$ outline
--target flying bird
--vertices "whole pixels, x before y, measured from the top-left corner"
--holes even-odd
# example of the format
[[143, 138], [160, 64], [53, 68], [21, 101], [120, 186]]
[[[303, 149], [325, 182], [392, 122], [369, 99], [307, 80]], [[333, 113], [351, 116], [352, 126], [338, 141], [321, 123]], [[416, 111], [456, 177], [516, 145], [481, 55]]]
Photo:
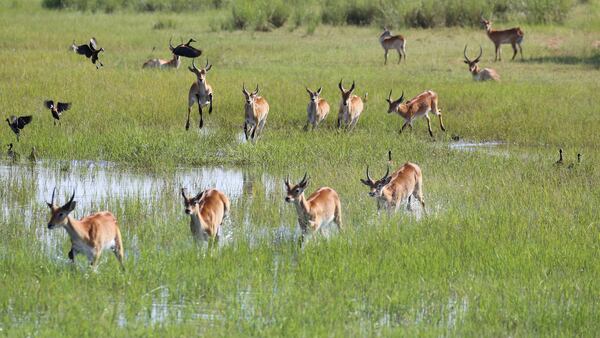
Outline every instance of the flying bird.
[[17, 138], [17, 141], [19, 141], [20, 130], [21, 130], [28, 124], [32, 121], [32, 117], [31, 115], [25, 116], [21, 116], [17, 117], [11, 115], [10, 117], [6, 119], [7, 122], [11, 129], [15, 134]]
[[[87, 58], [91, 58], [91, 62], [96, 65], [97, 70], [99, 68], [98, 64], [103, 67], [103, 64], [98, 60], [99, 53], [104, 51], [104, 48], [98, 49], [96, 40], [93, 36], [88, 43], [90, 44], [85, 44], [76, 46], [75, 51], [81, 55], [85, 55]], [[72, 43], [75, 44], [75, 42]]]
[[191, 58], [195, 58], [201, 55], [202, 54], [202, 50], [200, 50], [190, 45], [192, 42], [196, 42], [197, 41], [193, 39], [189, 39], [189, 41], [185, 44], [181, 44], [175, 47], [173, 47], [172, 43], [172, 39], [170, 39], [169, 42], [169, 47], [173, 54], [183, 57]]
[[66, 103], [58, 102], [55, 105], [53, 100], [46, 100], [45, 102], [44, 100], [44, 105], [49, 109], [50, 109], [52, 115], [55, 121], [54, 120], [54, 125], [56, 125], [57, 121], [60, 123], [60, 118], [62, 114], [62, 112], [69, 110], [71, 105], [70, 103]]

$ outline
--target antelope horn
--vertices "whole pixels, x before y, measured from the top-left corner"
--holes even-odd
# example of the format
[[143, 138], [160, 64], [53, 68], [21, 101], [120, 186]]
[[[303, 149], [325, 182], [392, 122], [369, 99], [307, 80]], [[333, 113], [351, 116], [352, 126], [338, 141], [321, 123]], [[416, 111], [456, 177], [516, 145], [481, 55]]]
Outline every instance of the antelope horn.
[[254, 92], [254, 95], [257, 95], [259, 91], [259, 86], [257, 83], [256, 88]]
[[54, 187], [53, 190], [50, 204], [53, 205], [54, 205], [54, 201], [55, 197], [56, 187]]
[[68, 204], [71, 204], [73, 202], [75, 195], [75, 190], [74, 188], [73, 193], [69, 201], [68, 200]]
[[287, 184], [285, 185], [289, 187], [289, 174], [287, 174], [286, 179], [285, 178], [284, 183]]
[[390, 90], [387, 100], [387, 101], [391, 101], [392, 90]]
[[353, 91], [355, 88], [355, 82], [354, 79], [351, 87], [349, 91]]
[[373, 182], [372, 178], [370, 176], [369, 171], [369, 167], [367, 164], [366, 171], [367, 180], [371, 183]]
[[403, 90], [401, 96], [398, 100], [400, 103], [403, 101], [404, 95], [404, 93]]
[[205, 69], [206, 68], [209, 66], [209, 62], [207, 58], [206, 61]]
[[181, 188], [181, 193], [183, 197], [183, 198], [187, 200], [188, 198], [186, 193], [186, 189], [185, 188]]
[[307, 172], [305, 172], [304, 176], [300, 183], [298, 184], [301, 185], [302, 185], [306, 183], [307, 177]]
[[388, 164], [386, 173], [382, 179], [386, 179], [388, 177], [390, 169], [390, 167]]
[[192, 60], [192, 65], [195, 70], [199, 70], [198, 69], [195, 65], [195, 59]]
[[341, 79], [338, 85], [339, 89], [343, 92], [345, 92], [345, 90], [342, 83], [343, 81], [343, 79]]
[[169, 40], [169, 47], [172, 52], [174, 49], [174, 47], [172, 45], [172, 36]]
[[479, 62], [479, 60], [482, 55], [482, 48], [480, 44], [480, 52], [476, 59], [475, 58], [474, 62]]
[[465, 45], [464, 52], [463, 52], [465, 60], [469, 62], [471, 62], [467, 56], [466, 52], [467, 50], [467, 45]]
[[392, 160], [392, 151], [390, 150], [388, 150], [388, 161], [391, 162]]

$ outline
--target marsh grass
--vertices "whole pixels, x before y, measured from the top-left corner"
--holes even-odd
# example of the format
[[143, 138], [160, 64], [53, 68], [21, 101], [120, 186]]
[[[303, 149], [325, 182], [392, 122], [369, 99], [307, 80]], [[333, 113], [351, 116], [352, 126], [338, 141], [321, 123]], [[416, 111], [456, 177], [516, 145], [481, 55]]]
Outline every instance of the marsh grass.
[[[316, 336], [396, 335], [453, 336], [593, 335], [600, 330], [598, 322], [598, 180], [598, 70], [594, 62], [540, 62], [549, 57], [595, 60], [597, 30], [588, 24], [583, 31], [576, 15], [562, 27], [526, 26], [525, 61], [492, 63], [493, 47], [481, 29], [402, 30], [409, 40], [407, 63], [384, 66], [376, 28], [318, 26], [313, 35], [281, 29], [270, 32], [210, 32], [211, 11], [199, 14], [96, 14], [5, 8], [0, 15], [5, 24], [0, 32], [0, 106], [5, 114], [34, 114], [34, 120], [16, 145], [23, 158], [17, 165], [29, 168], [25, 157], [34, 145], [43, 161], [78, 159], [115, 162], [115, 172], [132, 169], [166, 183], [152, 192], [150, 201], [140, 193], [107, 195], [78, 207], [76, 217], [101, 208], [114, 211], [123, 229], [127, 274], [119, 273], [115, 258], [106, 252], [96, 274], [80, 258], [74, 267], [67, 262], [68, 239], [63, 230], [47, 231], [48, 207], [34, 192], [48, 190], [58, 181], [65, 196], [72, 186], [67, 179], [39, 183], [34, 168], [0, 176], [0, 285], [0, 329], [9, 336], [107, 335]], [[178, 190], [182, 183], [171, 176], [178, 167], [221, 166], [240, 169], [253, 183], [233, 203], [231, 218], [227, 222], [229, 238], [213, 253], [192, 243]], [[187, 92], [195, 77], [183, 66], [177, 71], [142, 71], [150, 46], [163, 46], [165, 55], [170, 37], [195, 37], [214, 67], [207, 79], [215, 88], [215, 111], [205, 115], [205, 131], [184, 131]], [[295, 246], [296, 210], [283, 202], [283, 177], [289, 173], [298, 180], [306, 170], [312, 178], [308, 192], [326, 184], [341, 193], [346, 232], [326, 239], [316, 238], [301, 249]], [[375, 204], [359, 181], [368, 163], [379, 176], [385, 171], [387, 149], [392, 149], [397, 165], [409, 160], [422, 166], [429, 215], [418, 220], [411, 212], [377, 216]], [[398, 135], [399, 117], [386, 114], [385, 98], [391, 89], [411, 97], [428, 88], [438, 92], [448, 132], [442, 133], [434, 120], [434, 141], [427, 134], [425, 121], [416, 121], [414, 131]], [[251, 88], [258, 82], [271, 107], [264, 136], [254, 145], [238, 141], [243, 119], [242, 82]], [[339, 133], [334, 128], [339, 79], [356, 80], [358, 95], [369, 91], [369, 101], [354, 133]], [[484, 46], [482, 65], [496, 68], [502, 77], [502, 83], [473, 83], [462, 60], [463, 44]], [[303, 133], [308, 99], [303, 86], [321, 86], [332, 110], [322, 129]], [[89, 61], [66, 50], [73, 39], [84, 41], [94, 35], [107, 52], [101, 56], [106, 67], [97, 71]], [[65, 113], [62, 127], [55, 127], [41, 102], [48, 97], [73, 102], [73, 109]], [[470, 141], [503, 141], [496, 149], [465, 151], [449, 148], [452, 133]], [[568, 164], [578, 151], [584, 154], [584, 162], [571, 168], [555, 166], [557, 148], [565, 148]], [[80, 170], [77, 165], [55, 164], [48, 169], [62, 174]], [[0, 135], [2, 146], [15, 139], [5, 124]], [[158, 20], [175, 22], [177, 28], [151, 29]], [[588, 22], [595, 22], [581, 8], [575, 9]]]

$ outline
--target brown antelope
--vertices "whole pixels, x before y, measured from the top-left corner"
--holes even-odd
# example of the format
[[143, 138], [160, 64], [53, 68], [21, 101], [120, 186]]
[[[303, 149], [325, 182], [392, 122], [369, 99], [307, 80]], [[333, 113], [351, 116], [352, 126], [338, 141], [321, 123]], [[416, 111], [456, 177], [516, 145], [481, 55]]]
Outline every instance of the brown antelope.
[[321, 227], [334, 222], [340, 231], [343, 229], [341, 211], [341, 203], [338, 195], [336, 191], [328, 187], [322, 187], [318, 189], [306, 199], [304, 195], [304, 191], [310, 181], [305, 172], [304, 178], [296, 185], [292, 186], [289, 182], [289, 176], [285, 179], [286, 193], [285, 201], [288, 203], [294, 203], [298, 216], [299, 225], [302, 232], [301, 242], [309, 232], [313, 233], [322, 229]]
[[185, 213], [190, 215], [190, 228], [194, 239], [198, 240], [211, 241], [218, 240], [221, 226], [230, 209], [230, 201], [226, 195], [216, 189], [208, 189], [201, 192], [192, 198], [188, 197], [184, 188], [182, 188], [181, 193], [184, 200]]
[[206, 76], [212, 67], [207, 60], [205, 67], [201, 69], [196, 68], [194, 60], [192, 62], [192, 67], [188, 67], [189, 71], [193, 73], [197, 76], [197, 80], [190, 86], [188, 97], [188, 111], [186, 125], [186, 130], [188, 130], [190, 125], [190, 114], [194, 103], [198, 102], [199, 116], [200, 114], [199, 128], [203, 128], [203, 115], [202, 106], [209, 105], [209, 114], [211, 114], [213, 109], [213, 87], [207, 83]]
[[51, 217], [48, 223], [48, 229], [53, 229], [57, 227], [63, 227], [67, 232], [71, 240], [71, 249], [68, 254], [69, 259], [73, 262], [76, 255], [80, 253], [85, 255], [92, 266], [96, 267], [103, 250], [109, 249], [113, 251], [123, 270], [125, 269], [123, 263], [124, 252], [121, 233], [115, 217], [111, 212], [107, 211], [98, 212], [87, 216], [79, 220], [74, 219], [70, 214], [76, 207], [76, 201], [74, 201], [75, 191], [67, 203], [60, 207], [54, 204], [54, 200], [56, 188], [54, 188], [51, 201], [47, 204], [51, 211]]
[[422, 173], [420, 167], [413, 163], [407, 162], [389, 176], [390, 167], [388, 165], [386, 173], [381, 179], [375, 181], [370, 177], [368, 165], [366, 172], [367, 178], [360, 181], [370, 188], [369, 196], [376, 198], [378, 212], [384, 207], [389, 213], [398, 211], [401, 203], [406, 200], [407, 202], [407, 209], [411, 211], [411, 196], [417, 198], [425, 212], [425, 204], [423, 196], [423, 192]]
[[[354, 80], [350, 89], [346, 91], [342, 84], [343, 80], [340, 80], [338, 86], [341, 92], [341, 96], [342, 96], [339, 109], [338, 116], [337, 126], [340, 128], [344, 127], [350, 130], [354, 128], [363, 110], [363, 99], [356, 95], [352, 94], [355, 88], [355, 84]], [[364, 99], [365, 103], [366, 102], [368, 94], [366, 92]]]
[[307, 122], [304, 128], [307, 131], [310, 123], [313, 129], [317, 127], [327, 116], [329, 112], [330, 107], [326, 100], [320, 97], [322, 91], [321, 87], [315, 92], [311, 91], [310, 89], [306, 88], [310, 98], [310, 101], [307, 107], [307, 113], [308, 117]]
[[423, 92], [411, 100], [403, 104], [404, 93], [403, 92], [400, 98], [394, 101], [391, 100], [392, 89], [390, 93], [386, 100], [389, 104], [388, 113], [396, 113], [402, 117], [405, 121], [400, 131], [401, 133], [408, 125], [412, 130], [412, 124], [413, 120], [419, 117], [423, 116], [427, 119], [429, 133], [432, 138], [433, 134], [431, 126], [431, 120], [428, 114], [431, 111], [439, 117], [441, 131], [446, 131], [446, 130], [443, 124], [442, 115], [438, 106], [438, 94], [430, 90]]
[[521, 44], [524, 36], [524, 32], [518, 27], [513, 28], [505, 30], [492, 30], [492, 21], [486, 20], [482, 17], [481, 22], [485, 27], [488, 37], [491, 39], [495, 46], [495, 61], [501, 60], [501, 44], [511, 44], [514, 53], [511, 60], [514, 60], [517, 54], [517, 45], [521, 55], [521, 60], [523, 57]]
[[154, 68], [165, 69], [172, 68], [177, 69], [179, 68], [181, 63], [180, 58], [180, 56], [173, 54], [173, 58], [170, 60], [158, 59], [160, 58], [151, 59], [147, 61], [143, 64], [143, 68]]
[[468, 65], [471, 73], [475, 81], [484, 81], [488, 80], [499, 81], [500, 77], [497, 72], [493, 69], [489, 68], [485, 68], [481, 69], [478, 64], [482, 55], [482, 48], [480, 45], [480, 51], [479, 56], [473, 60], [468, 59], [466, 52], [467, 50], [467, 45], [465, 45], [464, 54], [464, 59], [465, 57], [464, 63]]
[[269, 104], [262, 96], [258, 96], [259, 88], [257, 83], [255, 91], [250, 93], [246, 89], [244, 83], [242, 91], [245, 97], [245, 104], [244, 108], [245, 112], [244, 133], [247, 142], [250, 134], [251, 139], [254, 140], [260, 135], [261, 135], [269, 112]]
[[399, 65], [404, 55], [404, 59], [406, 62], [406, 54], [405, 50], [406, 42], [405, 38], [401, 35], [396, 35], [392, 36], [390, 31], [384, 27], [384, 32], [380, 35], [379, 40], [385, 52], [384, 55], [385, 59], [384, 61], [384, 65], [387, 64], [388, 52], [391, 48], [397, 50], [399, 56], [398, 63]]

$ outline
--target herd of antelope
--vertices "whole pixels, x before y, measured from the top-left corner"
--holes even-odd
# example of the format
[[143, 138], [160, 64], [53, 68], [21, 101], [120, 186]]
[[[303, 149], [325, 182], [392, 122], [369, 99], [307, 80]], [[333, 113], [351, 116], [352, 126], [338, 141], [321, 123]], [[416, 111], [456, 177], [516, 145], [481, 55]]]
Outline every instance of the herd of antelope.
[[[71, 240], [71, 248], [67, 256], [73, 261], [77, 254], [84, 254], [95, 267], [103, 250], [112, 250], [123, 269], [124, 249], [120, 230], [115, 216], [107, 211], [95, 213], [78, 220], [71, 215], [76, 206], [75, 191], [66, 204], [59, 206], [55, 204], [55, 187], [48, 205], [51, 212], [48, 228], [64, 227]], [[293, 204], [296, 210], [302, 242], [306, 235], [321, 231], [328, 224], [335, 224], [339, 230], [343, 231], [341, 201], [338, 193], [330, 187], [321, 187], [305, 198], [305, 190], [311, 181], [306, 173], [297, 185], [290, 183], [289, 176], [284, 180], [286, 193], [285, 202]], [[369, 166], [366, 167], [366, 178], [359, 180], [369, 188], [368, 195], [375, 199], [378, 212], [383, 209], [390, 213], [398, 211], [403, 202], [411, 211], [411, 197], [416, 198], [425, 213], [422, 171], [416, 163], [406, 162], [390, 173], [392, 163], [391, 150], [388, 154], [387, 172], [379, 179], [375, 180], [370, 176]], [[218, 240], [223, 222], [231, 210], [229, 198], [221, 191], [211, 188], [190, 196], [183, 187], [181, 193], [186, 214], [190, 215], [190, 230], [195, 239], [212, 243]], [[192, 39], [175, 47], [169, 42], [172, 58], [168, 60], [155, 58], [144, 62], [142, 68], [176, 69], [180, 67], [182, 57], [193, 58], [190, 69], [196, 78], [188, 92], [188, 108], [185, 129], [189, 129], [192, 108], [197, 104], [199, 113], [198, 128], [204, 127], [203, 108], [208, 106], [208, 113], [213, 113], [214, 88], [207, 82], [207, 75], [212, 68], [208, 60], [203, 68], [196, 67], [195, 60], [203, 52], [190, 44], [196, 40]], [[438, 117], [441, 130], [445, 131], [436, 91], [426, 90], [408, 101], [404, 101], [404, 92], [394, 101], [391, 89], [387, 100], [389, 113], [397, 113], [404, 121], [400, 131], [412, 126], [413, 120], [422, 116], [427, 120], [429, 135], [433, 137], [429, 111]], [[269, 104], [265, 98], [259, 95], [259, 85], [250, 93], [242, 83], [242, 92], [245, 100], [243, 129], [246, 141], [255, 141], [263, 132], [269, 111]], [[355, 82], [346, 90], [341, 79], [338, 86], [341, 96], [337, 118], [337, 128], [351, 130], [355, 128], [367, 101], [367, 93], [362, 97], [354, 94]], [[517, 48], [522, 53], [523, 31], [519, 28], [498, 31], [492, 29], [492, 22], [481, 18], [488, 36], [495, 44], [496, 60], [501, 60], [501, 44], [511, 44], [514, 52], [512, 59], [517, 56]], [[322, 86], [316, 92], [306, 88], [309, 97], [305, 130], [317, 128], [329, 115], [330, 105], [321, 97]], [[393, 35], [386, 27], [378, 39], [384, 50], [384, 64], [387, 64], [389, 50], [397, 50], [399, 63], [406, 58], [406, 38], [401, 35]], [[473, 60], [468, 58], [466, 44], [463, 55], [475, 81], [500, 80], [499, 74], [495, 70], [478, 66], [483, 51]], [[96, 39], [92, 38], [88, 44], [78, 45], [73, 42], [71, 47], [73, 51], [90, 59], [97, 69], [104, 66], [99, 59], [100, 52], [104, 52], [104, 48], [98, 48]], [[12, 116], [6, 120], [19, 141], [20, 131], [33, 120], [31, 116]], [[71, 108], [71, 104], [48, 100], [43, 103], [51, 111], [55, 124], [59, 122], [63, 112]], [[9, 151], [14, 153], [12, 142]]]

